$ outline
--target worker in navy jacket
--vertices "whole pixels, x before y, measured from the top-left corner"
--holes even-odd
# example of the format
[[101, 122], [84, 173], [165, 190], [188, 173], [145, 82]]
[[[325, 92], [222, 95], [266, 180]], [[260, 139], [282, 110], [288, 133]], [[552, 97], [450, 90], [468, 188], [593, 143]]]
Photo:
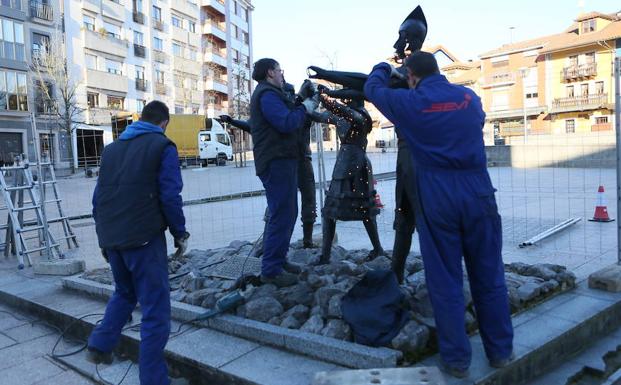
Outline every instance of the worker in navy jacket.
[[107, 306], [103, 320], [94, 330], [89, 338], [87, 359], [96, 363], [110, 363], [112, 359], [111, 352], [119, 340], [122, 329], [138, 302], [142, 313], [139, 364], [141, 385], [166, 385], [170, 383], [163, 353], [170, 331], [170, 296], [165, 229], [169, 230], [181, 255], [186, 250], [189, 235], [186, 231], [182, 204], [181, 191], [183, 186], [176, 147], [164, 134], [169, 118], [168, 108], [162, 102], [154, 101], [145, 106], [140, 120], [127, 127], [118, 140], [105, 147], [102, 156], [100, 171], [93, 198], [93, 212], [99, 244], [105, 257], [110, 264], [115, 284], [115, 291]]
[[414, 159], [419, 202], [416, 215], [426, 278], [437, 327], [440, 353], [445, 369], [454, 376], [463, 377], [467, 375], [471, 359], [471, 347], [465, 330], [462, 262], [464, 258], [485, 351], [491, 365], [495, 367], [505, 366], [512, 358], [513, 332], [501, 253], [502, 243], [501, 222], [494, 195], [495, 190], [488, 175], [482, 132], [485, 117], [479, 97], [470, 89], [449, 83], [439, 72], [437, 62], [432, 54], [416, 51], [406, 61], [407, 79], [410, 89], [392, 89], [388, 87], [391, 76], [400, 76], [389, 64], [381, 63], [375, 66], [364, 86], [365, 95], [387, 119], [394, 123], [400, 137], [406, 140]]
[[297, 215], [297, 176], [299, 152], [299, 132], [306, 120], [306, 112], [317, 108], [318, 102], [309, 98], [297, 107], [283, 91], [284, 81], [283, 73], [278, 62], [268, 57], [257, 61], [254, 65], [252, 77], [258, 83], [251, 97], [250, 110], [250, 123], [254, 146], [253, 150], [256, 172], [265, 187], [269, 216], [264, 235], [261, 278], [264, 283], [272, 283], [280, 287], [289, 286], [297, 283], [297, 276], [291, 273], [297, 269], [289, 269], [286, 258]]

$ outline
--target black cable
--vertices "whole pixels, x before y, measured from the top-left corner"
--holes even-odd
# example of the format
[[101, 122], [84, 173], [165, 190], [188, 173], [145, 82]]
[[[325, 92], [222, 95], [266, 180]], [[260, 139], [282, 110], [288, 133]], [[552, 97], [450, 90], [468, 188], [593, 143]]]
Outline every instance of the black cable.
[[[59, 336], [51, 351], [51, 356], [54, 358], [62, 358], [74, 355], [79, 353], [86, 349], [88, 345], [88, 341], [81, 341], [83, 345], [80, 348], [70, 352], [60, 354], [56, 353], [56, 349], [61, 341], [63, 340], [65, 335], [71, 327], [79, 321], [81, 321], [86, 318], [90, 317], [99, 316], [103, 316], [103, 313], [90, 313], [79, 318], [75, 319], [71, 322], [69, 324], [65, 329], [61, 331]], [[60, 331], [60, 329], [52, 325], [55, 328]], [[101, 320], [97, 321], [100, 322]]]
[[97, 377], [98, 377], [100, 381], [107, 385], [121, 385], [127, 376], [129, 372], [133, 365], [133, 361], [130, 361], [130, 363], [127, 368], [124, 374], [119, 382], [115, 384], [108, 381], [103, 378], [100, 373], [98, 368], [99, 364], [96, 364], [95, 368], [96, 370]]

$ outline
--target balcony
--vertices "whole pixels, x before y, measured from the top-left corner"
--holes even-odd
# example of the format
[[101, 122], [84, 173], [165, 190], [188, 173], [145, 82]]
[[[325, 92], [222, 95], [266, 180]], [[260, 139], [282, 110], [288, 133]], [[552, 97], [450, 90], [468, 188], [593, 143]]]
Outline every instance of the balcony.
[[106, 53], [122, 57], [127, 57], [127, 51], [128, 43], [125, 41], [109, 37], [100, 33], [88, 30], [84, 30], [84, 47], [97, 51]]
[[173, 68], [177, 71], [194, 75], [200, 75], [201, 71], [201, 66], [203, 64], [198, 61], [194, 61], [181, 57], [177, 56], [173, 56]]
[[165, 84], [163, 83], [155, 83], [155, 92], [160, 95], [166, 95], [167, 93], [167, 88]]
[[175, 0], [171, 2], [170, 7], [186, 15], [194, 17], [199, 14], [200, 10], [197, 4], [187, 0]]
[[114, 91], [122, 93], [128, 93], [128, 82], [126, 77], [122, 75], [110, 73], [102, 71], [93, 70], [87, 69], [86, 84], [89, 87], [101, 89]]
[[505, 86], [512, 85], [515, 83], [515, 74], [510, 72], [505, 72], [503, 73], [498, 73], [486, 76], [482, 85], [482, 88], [489, 88]]
[[204, 55], [204, 62], [212, 62], [217, 64], [226, 68], [227, 66], [226, 53], [226, 49], [210, 48], [206, 48]]
[[189, 32], [181, 28], [172, 25], [171, 30], [172, 39], [180, 42], [187, 43], [188, 41], [188, 36]]
[[207, 8], [215, 11], [220, 14], [225, 15], [225, 1], [223, 0], [202, 0], [201, 5], [207, 7]]
[[226, 42], [226, 22], [221, 22], [215, 21], [211, 19], [206, 19], [202, 26], [203, 30], [203, 34], [212, 35]]
[[121, 21], [125, 21], [125, 9], [124, 5], [117, 1], [109, 0], [101, 0], [101, 5], [102, 15], [106, 17], [112, 18]]
[[53, 8], [48, 4], [44, 4], [43, 2], [35, 1], [30, 1], [30, 15], [32, 18], [47, 21], [53, 21]]
[[165, 25], [162, 20], [156, 19], [154, 19], [152, 20], [153, 24], [153, 28], [154, 28], [160, 31], [164, 31], [165, 29]]
[[90, 11], [96, 13], [101, 13], [100, 2], [99, 0], [82, 0], [81, 5], [82, 8]]
[[136, 11], [134, 11], [133, 14], [133, 21], [139, 24], [145, 25], [145, 17], [144, 13]]
[[146, 47], [142, 46], [143, 45], [134, 44], [134, 56], [142, 58], [145, 58], [146, 56]]
[[182, 102], [186, 102], [196, 104], [202, 103], [202, 96], [201, 91], [197, 90], [192, 90], [188, 88], [175, 87], [175, 100]]
[[591, 130], [592, 132], [607, 131], [612, 131], [612, 123], [609, 122], [605, 123], [594, 124], [591, 126]]
[[588, 64], [575, 65], [568, 67], [564, 68], [561, 72], [561, 78], [565, 81], [579, 80], [595, 76], [597, 75], [597, 63], [586, 63]]
[[522, 108], [505, 108], [495, 107], [493, 106], [489, 109], [485, 109], [486, 116], [486, 120], [503, 119], [522, 118], [525, 112], [527, 116], [534, 116], [538, 115], [542, 113], [547, 113], [547, 106], [528, 106], [526, 109]]
[[136, 90], [146, 92], [147, 90], [147, 81], [144, 79], [135, 79], [135, 88]]
[[207, 77], [205, 81], [205, 83], [204, 87], [206, 91], [211, 90], [212, 90], [224, 93], [228, 93], [228, 88], [227, 81], [224, 79], [217, 77]]
[[164, 51], [155, 50], [156, 49], [152, 50], [152, 57], [154, 61], [161, 63], [166, 63], [167, 57], [168, 55], [163, 52]]
[[88, 119], [88, 124], [97, 125], [111, 125], [112, 117], [117, 115], [119, 111], [118, 109], [107, 108], [103, 107], [90, 107], [87, 109]]
[[590, 95], [575, 97], [557, 98], [553, 100], [552, 105], [551, 113], [558, 113], [574, 111], [580, 111], [591, 110], [605, 107], [608, 101], [608, 96], [607, 92], [602, 94], [594, 95]]
[[524, 136], [524, 126], [523, 122], [505, 122], [499, 124], [499, 135], [503, 137], [516, 136]]

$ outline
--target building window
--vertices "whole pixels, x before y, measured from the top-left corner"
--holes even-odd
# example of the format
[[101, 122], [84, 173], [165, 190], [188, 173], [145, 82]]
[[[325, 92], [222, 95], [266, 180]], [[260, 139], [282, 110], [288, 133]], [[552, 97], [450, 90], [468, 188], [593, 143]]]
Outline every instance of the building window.
[[536, 92], [532, 93], [528, 93], [526, 94], [526, 98], [529, 99], [538, 98], [538, 93]]
[[8, 71], [0, 70], [0, 110], [23, 111], [28, 111], [27, 98], [27, 78], [25, 73], [20, 73], [12, 71]]
[[179, 75], [175, 75], [174, 78], [174, 83], [175, 87], [182, 88], [184, 87], [184, 81], [183, 77]]
[[600, 117], [595, 117], [595, 123], [598, 124], [604, 124], [608, 123], [608, 117], [606, 116], [598, 116]]
[[189, 83], [191, 91], [192, 90], [198, 90], [198, 80], [196, 79], [189, 79]]
[[240, 52], [235, 49], [231, 49], [232, 53], [233, 61], [235, 64], [239, 64], [240, 62]]
[[196, 23], [193, 21], [188, 21], [188, 30], [193, 33], [197, 32], [196, 31]]
[[188, 48], [189, 54], [189, 59], [192, 61], [197, 61], [197, 50], [195, 49], [190, 48], [189, 50]]
[[31, 53], [34, 61], [39, 58], [46, 53], [50, 46], [50, 40], [49, 36], [36, 33], [33, 33], [32, 38], [32, 51]]
[[141, 66], [135, 66], [136, 79], [139, 79], [144, 80], [145, 78], [145, 68]]
[[85, 62], [87, 69], [93, 70], [97, 70], [97, 56], [89, 54], [85, 54]]
[[239, 28], [234, 24], [232, 24], [232, 36], [237, 39], [239, 39]]
[[142, 12], [143, 7], [143, 3], [142, 0], [133, 0], [132, 2], [133, 6], [133, 10], [136, 12]]
[[594, 19], [589, 19], [591, 20], [586, 20], [581, 23], [581, 33], [585, 33], [594, 32], [596, 29], [596, 20]]
[[137, 99], [136, 102], [136, 112], [141, 113], [144, 107], [145, 107], [146, 101], [146, 100], [141, 99]]
[[197, 114], [199, 113], [200, 105], [196, 104], [192, 104], [192, 114]]
[[569, 98], [574, 98], [575, 96], [574, 90], [574, 86], [567, 86], [566, 89], [566, 97]]
[[84, 28], [91, 31], [95, 31], [95, 18], [91, 16], [87, 15], [83, 15], [83, 24]]
[[136, 44], [142, 46], [144, 45], [144, 34], [140, 32], [136, 31], [134, 31], [134, 44]]
[[578, 64], [578, 57], [577, 55], [573, 55], [568, 57], [569, 62], [569, 66], [577, 66]]
[[157, 7], [158, 6], [153, 6], [152, 9], [152, 16], [154, 20], [159, 21], [161, 22], [162, 18], [161, 17], [161, 8]]
[[1, 0], [0, 5], [7, 7], [13, 8], [18, 10], [22, 10], [22, 4], [21, 0]]
[[153, 49], [160, 51], [163, 51], [163, 40], [159, 38], [155, 37], [154, 36], [153, 45]]
[[591, 52], [586, 54], [585, 55], [585, 62], [586, 64], [590, 64], [595, 63], [595, 52]]
[[52, 112], [52, 101], [54, 96], [53, 85], [49, 82], [45, 82], [35, 81], [35, 102], [36, 112], [40, 114], [48, 114]]
[[247, 32], [242, 32], [243, 40], [243, 42], [247, 45], [249, 45], [249, 33]]
[[243, 20], [247, 22], [248, 20], [248, 9], [242, 6], [241, 9], [241, 16]]
[[604, 92], [604, 82], [602, 81], [599, 81], [595, 82], [595, 93], [598, 95], [602, 95]]
[[175, 16], [172, 16], [172, 25], [178, 28], [183, 28], [182, 21], [181, 19]]
[[173, 46], [173, 55], [179, 57], [183, 57], [183, 50], [180, 44], [176, 43], [173, 43], [172, 48]]
[[581, 84], [581, 96], [588, 96], [589, 94], [589, 89], [588, 84]]
[[93, 108], [100, 106], [99, 105], [99, 94], [97, 93], [91, 92], [87, 92], [87, 103], [88, 107]]
[[184, 107], [181, 105], [177, 105], [176, 103], [175, 108], [175, 114], [183, 114], [184, 112]]
[[19, 61], [25, 61], [24, 31], [23, 24], [15, 22], [11, 20], [1, 19], [2, 26], [0, 34], [2, 56], [2, 58]]
[[122, 69], [123, 63], [116, 61], [108, 59], [106, 59], [106, 72], [118, 75], [122, 75]]
[[124, 103], [124, 99], [123, 97], [119, 97], [113, 96], [108, 95], [107, 98], [108, 104], [108, 108], [118, 110], [122, 110], [123, 108]]
[[156, 70], [156, 82], [160, 84], [164, 84], [164, 72], [159, 70]]
[[104, 27], [106, 31], [108, 37], [117, 39], [121, 40], [121, 27], [117, 25], [106, 22], [104, 22]]
[[234, 0], [232, 3], [232, 8], [233, 14], [237, 15], [238, 9], [238, 5], [237, 1]]
[[565, 120], [565, 125], [566, 133], [575, 133], [575, 119]]

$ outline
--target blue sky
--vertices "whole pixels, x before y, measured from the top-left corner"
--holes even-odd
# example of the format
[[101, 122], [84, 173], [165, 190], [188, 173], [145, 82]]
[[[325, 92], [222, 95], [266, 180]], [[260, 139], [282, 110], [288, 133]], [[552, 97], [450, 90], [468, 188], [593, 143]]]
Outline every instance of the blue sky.
[[461, 60], [476, 59], [479, 54], [510, 42], [511, 34], [510, 27], [515, 27], [512, 32], [514, 42], [560, 32], [570, 25], [582, 10], [609, 13], [621, 11], [621, 0], [475, 0], [464, 1], [446, 0], [422, 1], [395, 0], [254, 0], [253, 27], [254, 58], [271, 57], [279, 61], [288, 81], [298, 86], [305, 77], [306, 67], [310, 65], [329, 67], [331, 61], [338, 70], [369, 72], [374, 64], [392, 55], [399, 25], [414, 7], [420, 3], [430, 24], [426, 44], [431, 45], [442, 44]]

